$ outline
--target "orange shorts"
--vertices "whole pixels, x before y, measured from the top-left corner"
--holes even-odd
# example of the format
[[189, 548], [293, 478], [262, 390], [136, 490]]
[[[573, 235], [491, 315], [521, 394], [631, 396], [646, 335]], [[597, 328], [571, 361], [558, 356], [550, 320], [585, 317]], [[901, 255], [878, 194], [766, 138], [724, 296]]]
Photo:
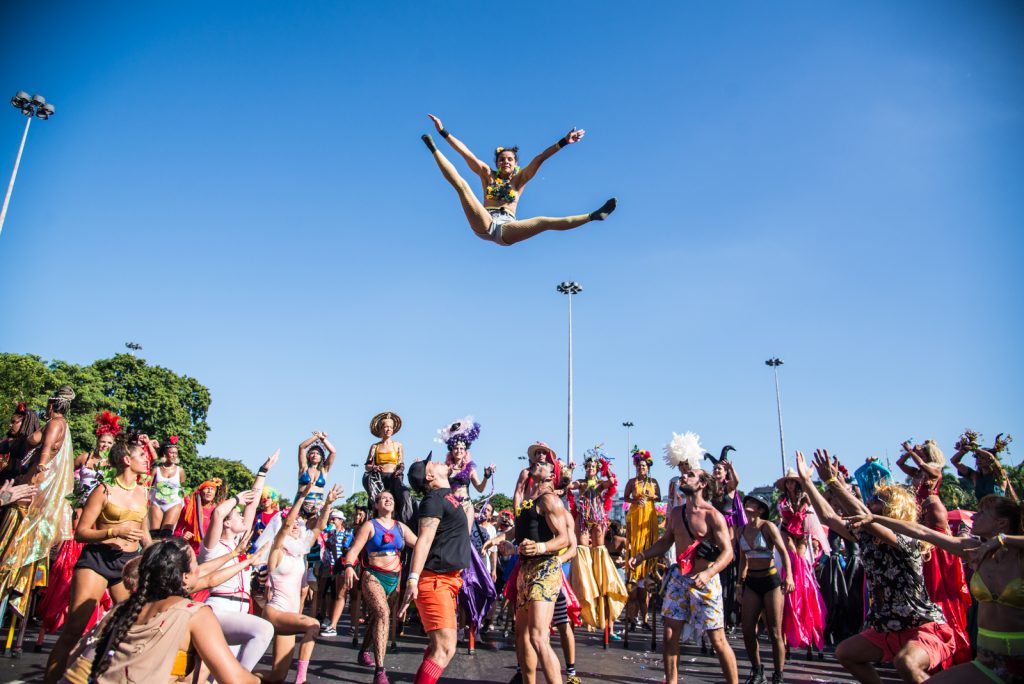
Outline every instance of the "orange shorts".
[[953, 629], [948, 624], [931, 622], [918, 627], [892, 632], [881, 632], [868, 628], [859, 634], [883, 652], [883, 662], [891, 662], [899, 651], [908, 644], [912, 644], [926, 652], [930, 660], [929, 670], [934, 670], [944, 661], [952, 657], [955, 649]]
[[437, 573], [424, 569], [418, 582], [418, 595], [415, 603], [425, 632], [446, 628], [455, 630], [457, 626], [456, 609], [456, 600], [459, 590], [462, 586], [461, 571], [456, 570], [448, 573]]

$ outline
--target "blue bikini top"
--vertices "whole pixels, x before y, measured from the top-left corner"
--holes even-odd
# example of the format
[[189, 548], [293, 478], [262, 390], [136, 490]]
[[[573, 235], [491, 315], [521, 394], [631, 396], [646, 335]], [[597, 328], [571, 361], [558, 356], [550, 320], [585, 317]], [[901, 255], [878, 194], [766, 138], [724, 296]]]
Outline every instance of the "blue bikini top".
[[[299, 476], [298, 483], [301, 486], [311, 483], [311, 479], [307, 469]], [[326, 481], [321, 470], [320, 472], [319, 470], [317, 479], [315, 482], [315, 486], [323, 488], [326, 484]]]
[[[373, 519], [374, 534], [372, 538], [367, 542], [366, 547], [368, 553], [373, 553], [387, 551], [400, 551], [404, 546], [404, 539], [402, 531], [398, 523], [396, 521], [390, 530], [386, 529], [375, 519]], [[385, 532], [389, 534], [393, 537], [391, 541], [385, 542], [384, 537]]]

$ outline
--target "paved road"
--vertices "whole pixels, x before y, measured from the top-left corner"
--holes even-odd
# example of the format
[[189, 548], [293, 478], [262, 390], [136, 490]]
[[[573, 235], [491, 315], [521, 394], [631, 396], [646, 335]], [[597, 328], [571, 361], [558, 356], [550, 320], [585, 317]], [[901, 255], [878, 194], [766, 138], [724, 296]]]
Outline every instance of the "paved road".
[[[650, 652], [650, 634], [646, 633], [636, 635], [629, 650], [617, 642], [607, 651], [602, 648], [597, 634], [577, 633], [577, 670], [585, 683], [599, 681], [620, 684], [657, 684], [663, 680], [660, 654]], [[498, 636], [493, 639], [486, 638], [478, 643], [475, 655], [469, 656], [464, 644], [441, 680], [447, 684], [506, 683], [515, 672], [515, 657], [511, 645]], [[351, 645], [351, 638], [339, 637], [319, 639], [309, 671], [309, 682], [343, 682], [355, 684], [369, 684], [373, 678], [372, 669], [355, 664], [356, 651]], [[787, 663], [786, 683], [810, 684], [853, 681], [829, 653], [824, 660], [808, 662], [801, 656]], [[389, 652], [387, 659], [389, 677], [394, 684], [412, 684], [426, 641], [418, 632], [401, 638], [397, 652]], [[0, 657], [0, 682], [41, 682], [46, 657], [54, 639], [48, 636], [43, 653], [26, 652], [19, 658]], [[706, 683], [723, 681], [715, 656], [701, 654], [698, 646], [683, 645], [680, 667], [683, 682]], [[749, 671], [741, 639], [738, 635], [730, 639], [740, 664], [740, 682], [744, 681]], [[883, 671], [887, 684], [896, 684], [892, 670]], [[762, 643], [762, 654], [770, 652], [767, 643]]]

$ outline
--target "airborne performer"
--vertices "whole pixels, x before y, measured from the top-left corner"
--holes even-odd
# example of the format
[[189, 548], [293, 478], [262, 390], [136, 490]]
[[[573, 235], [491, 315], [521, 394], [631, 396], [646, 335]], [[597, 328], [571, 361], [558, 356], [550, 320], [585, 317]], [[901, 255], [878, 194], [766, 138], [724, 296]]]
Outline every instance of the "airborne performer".
[[539, 154], [524, 169], [518, 166], [518, 147], [495, 148], [495, 170], [478, 158], [459, 140], [443, 127], [441, 120], [437, 116], [429, 115], [439, 133], [465, 161], [482, 182], [485, 202], [481, 204], [474, 194], [468, 182], [461, 177], [451, 162], [439, 151], [430, 135], [421, 136], [445, 178], [457, 191], [464, 211], [472, 229], [478, 237], [506, 247], [548, 230], [567, 231], [595, 220], [605, 220], [616, 207], [616, 198], [609, 199], [598, 209], [590, 213], [559, 218], [541, 217], [517, 220], [515, 213], [524, 187], [536, 174], [545, 161], [565, 146], [579, 142], [586, 135], [584, 130], [574, 128], [562, 138]]

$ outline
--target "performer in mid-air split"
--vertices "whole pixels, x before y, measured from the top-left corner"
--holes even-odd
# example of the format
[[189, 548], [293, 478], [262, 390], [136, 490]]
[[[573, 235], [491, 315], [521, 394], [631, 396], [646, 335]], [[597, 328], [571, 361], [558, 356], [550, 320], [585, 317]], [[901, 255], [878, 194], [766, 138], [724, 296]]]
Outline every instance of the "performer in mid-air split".
[[506, 247], [548, 230], [567, 231], [595, 220], [605, 220], [616, 207], [616, 198], [609, 199], [598, 209], [589, 213], [565, 217], [538, 217], [516, 220], [516, 209], [524, 187], [536, 174], [544, 162], [565, 146], [579, 142], [585, 135], [585, 130], [573, 128], [562, 138], [539, 154], [524, 169], [518, 166], [518, 147], [498, 147], [495, 151], [495, 170], [478, 158], [459, 140], [446, 129], [439, 118], [428, 114], [439, 133], [465, 161], [482, 182], [485, 200], [483, 204], [477, 199], [469, 183], [459, 175], [453, 164], [439, 151], [430, 135], [421, 136], [445, 178], [457, 191], [464, 211], [472, 229], [478, 237]]

